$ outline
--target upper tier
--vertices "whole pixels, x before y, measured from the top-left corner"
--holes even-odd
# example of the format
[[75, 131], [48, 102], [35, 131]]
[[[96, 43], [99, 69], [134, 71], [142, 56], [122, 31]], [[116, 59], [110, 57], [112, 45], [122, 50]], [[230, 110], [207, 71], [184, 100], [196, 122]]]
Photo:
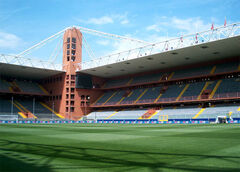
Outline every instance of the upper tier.
[[41, 85], [34, 81], [27, 81], [17, 80], [9, 81], [0, 78], [0, 92], [13, 93], [29, 94], [44, 95], [48, 95], [48, 93]]
[[105, 92], [92, 106], [98, 107], [99, 106], [114, 106], [133, 105], [165, 103], [171, 103], [191, 101], [191, 102], [195, 101], [212, 100], [232, 99], [236, 99], [240, 97], [240, 83], [239, 85], [240, 80], [239, 76], [234, 78], [226, 78], [215, 80], [210, 81], [210, 80], [206, 81], [196, 82], [186, 82], [180, 83], [178, 82], [171, 85], [164, 85], [162, 84], [158, 86], [154, 86], [149, 88], [139, 88], [115, 90], [110, 90]]
[[175, 80], [184, 78], [199, 77], [214, 74], [219, 74], [223, 73], [230, 72], [240, 71], [240, 60], [239, 60], [235, 62], [222, 63], [224, 64], [211, 65], [202, 67], [193, 68], [189, 68], [173, 71], [163, 72], [159, 72], [148, 74], [130, 77], [126, 77], [121, 79], [111, 79], [106, 81], [102, 88], [115, 88], [125, 86], [129, 86], [147, 83], [157, 82], [163, 80]]

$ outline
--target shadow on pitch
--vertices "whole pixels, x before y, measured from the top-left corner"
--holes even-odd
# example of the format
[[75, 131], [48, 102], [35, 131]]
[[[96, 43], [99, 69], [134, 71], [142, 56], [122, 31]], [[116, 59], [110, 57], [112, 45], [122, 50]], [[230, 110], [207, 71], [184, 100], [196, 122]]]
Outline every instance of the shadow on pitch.
[[[233, 163], [238, 163], [240, 160], [240, 156], [219, 156], [188, 154], [178, 154], [168, 153], [154, 152], [122, 150], [116, 150], [108, 148], [104, 148], [83, 147], [63, 146], [49, 145], [45, 144], [29, 143], [0, 139], [0, 148], [1, 152], [12, 152], [20, 154], [25, 153], [35, 155], [43, 158], [34, 162], [34, 160], [29, 164], [23, 164], [24, 168], [38, 168], [39, 166], [38, 162], [41, 161], [42, 167], [47, 172], [53, 170], [83, 169], [96, 170], [94, 169], [103, 170], [108, 169], [106, 170], [123, 171], [119, 169], [125, 168], [123, 170], [138, 170], [143, 169], [153, 171], [160, 171], [161, 169], [170, 170], [202, 171], [239, 171], [240, 168], [230, 168], [198, 166], [192, 166], [190, 161], [188, 166], [186, 162], [185, 165], [175, 165], [173, 161], [169, 160], [169, 162], [161, 162], [164, 157], [172, 158], [176, 160], [176, 157], [183, 161], [191, 160], [191, 158], [195, 158], [198, 160], [207, 159], [211, 159], [231, 161]], [[57, 164], [50, 167], [50, 164], [54, 164], [54, 160], [59, 159], [63, 162], [69, 162], [64, 164]], [[16, 160], [16, 164], [22, 164]], [[148, 160], [148, 162], [144, 162], [143, 159]], [[36, 169], [35, 171], [40, 171]]]
[[20, 160], [16, 157], [11, 157], [13, 156], [8, 154], [10, 153], [0, 153], [0, 171], [4, 172], [8, 172], [10, 171], [15, 172], [20, 171], [24, 171], [45, 172], [50, 172], [52, 171], [49, 166], [45, 165], [38, 165], [38, 166], [29, 162], [29, 158], [28, 160], [24, 159], [24, 158]]

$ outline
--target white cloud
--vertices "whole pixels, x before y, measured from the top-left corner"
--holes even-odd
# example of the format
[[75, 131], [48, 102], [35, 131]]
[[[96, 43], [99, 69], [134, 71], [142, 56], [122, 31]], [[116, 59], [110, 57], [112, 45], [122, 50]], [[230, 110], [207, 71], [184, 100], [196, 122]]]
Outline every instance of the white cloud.
[[152, 30], [158, 32], [160, 31], [160, 27], [157, 26], [159, 25], [153, 24], [155, 25], [151, 25], [145, 28], [147, 29], [145, 30], [152, 31]]
[[129, 20], [127, 19], [122, 20], [120, 23], [123, 24], [128, 24], [129, 22]]
[[91, 18], [86, 22], [90, 24], [102, 25], [112, 23], [114, 22], [112, 18], [108, 16], [103, 16], [99, 18]]
[[172, 17], [169, 18], [165, 17], [161, 17], [161, 21], [155, 23], [155, 24], [147, 26], [146, 29], [148, 31], [153, 31], [160, 32], [161, 30], [166, 32], [167, 31], [173, 29], [176, 31], [174, 32], [180, 33], [182, 32], [186, 34], [194, 33], [210, 29], [211, 25], [211, 23], [205, 23], [200, 17], [181, 19], [182, 18]]
[[97, 18], [92, 18], [85, 20], [79, 19], [75, 19], [78, 21], [82, 23], [90, 24], [101, 25], [116, 23], [118, 23], [123, 24], [121, 25], [127, 24], [129, 23], [129, 19], [128, 18], [127, 13], [123, 14], [109, 15], [107, 15]]
[[110, 41], [108, 40], [100, 40], [96, 42], [100, 45], [105, 45], [103, 46], [109, 45]]
[[4, 32], [0, 32], [0, 48], [11, 49], [17, 48], [17, 47], [21, 45], [21, 39], [18, 37], [16, 35]]

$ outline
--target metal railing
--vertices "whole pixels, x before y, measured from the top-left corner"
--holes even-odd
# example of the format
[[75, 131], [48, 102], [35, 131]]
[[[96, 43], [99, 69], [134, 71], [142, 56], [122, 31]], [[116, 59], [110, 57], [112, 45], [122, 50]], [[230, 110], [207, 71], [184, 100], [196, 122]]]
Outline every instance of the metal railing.
[[[92, 106], [109, 106], [118, 105], [141, 104], [158, 103], [167, 103], [176, 102], [189, 101], [200, 100], [198, 101], [205, 100], [212, 100], [207, 98], [201, 98], [201, 96], [198, 100], [198, 96], [184, 96], [186, 97], [182, 97], [178, 100], [177, 101], [177, 97], [164, 98], [160, 98], [155, 102], [156, 99], [149, 99], [139, 100], [135, 103], [136, 100], [126, 101], [122, 101], [121, 103], [115, 102], [108, 102], [103, 105], [103, 103], [97, 103]], [[218, 99], [235, 98], [240, 98], [240, 92], [235, 92], [231, 93], [227, 93], [215, 94], [212, 99]]]
[[240, 23], [235, 23], [225, 26], [219, 27], [214, 29], [187, 35], [156, 43], [125, 51], [118, 53], [105, 56], [85, 62], [84, 62], [77, 64], [78, 71], [79, 70], [83, 70], [106, 65], [124, 61], [138, 58], [142, 57], [156, 54], [169, 51], [176, 50], [178, 49], [201, 44], [215, 41], [228, 38], [231, 37], [239, 36], [240, 34]]
[[3, 63], [15, 65], [19, 65], [29, 67], [45, 69], [51, 70], [55, 70], [62, 71], [62, 64], [56, 64], [52, 62], [36, 59], [29, 58], [23, 57], [12, 55], [0, 54], [0, 63]]

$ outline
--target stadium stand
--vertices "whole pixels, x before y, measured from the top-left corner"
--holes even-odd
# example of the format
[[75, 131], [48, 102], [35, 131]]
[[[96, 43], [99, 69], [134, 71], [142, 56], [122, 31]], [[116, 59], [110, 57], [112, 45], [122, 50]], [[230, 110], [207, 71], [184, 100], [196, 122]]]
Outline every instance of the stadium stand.
[[100, 105], [106, 102], [114, 93], [114, 91], [107, 91], [109, 92], [105, 92], [95, 103], [96, 105]]
[[131, 84], [131, 85], [141, 83], [146, 83], [150, 82], [159, 81], [161, 79], [162, 75], [162, 73], [157, 73], [155, 74], [150, 74], [139, 76], [133, 77]]
[[[163, 52], [164, 56], [153, 54], [150, 56], [146, 52], [144, 56], [139, 54], [139, 58], [127, 59], [131, 62], [118, 61], [112, 65], [110, 62], [107, 66], [92, 66], [89, 69], [80, 67], [86, 67], [87, 63], [82, 66], [81, 50], [81, 39], [76, 39], [80, 31], [70, 29], [64, 35], [64, 39], [67, 43], [63, 49], [63, 68], [58, 71], [52, 70], [48, 72], [46, 69], [39, 69], [38, 80], [34, 74], [31, 74], [31, 70], [37, 72], [33, 66], [26, 69], [20, 67], [21, 74], [13, 76], [5, 76], [1, 73], [0, 84], [0, 94], [3, 95], [0, 100], [1, 105], [0, 114], [17, 114], [24, 118], [30, 117], [31, 118], [51, 119], [54, 113], [55, 118], [59, 117], [58, 113], [61, 115], [60, 118], [73, 119], [78, 119], [89, 112], [86, 119], [117, 120], [158, 120], [191, 119], [195, 120], [203, 118], [214, 118], [219, 114], [227, 114], [231, 113], [234, 117], [239, 114], [239, 108], [237, 108], [240, 96], [240, 61], [239, 54], [234, 54], [224, 57], [222, 55], [230, 53], [228, 49], [224, 50], [220, 57], [215, 56], [220, 52], [212, 52], [213, 48], [211, 44], [204, 46], [205, 42], [194, 42], [180, 51], [186, 51], [187, 47], [191, 53], [187, 57], [183, 57], [184, 53], [174, 49], [167, 49]], [[13, 106], [9, 100], [4, 97], [14, 97]], [[54, 112], [47, 104], [51, 104], [58, 112]], [[5, 75], [12, 71], [13, 65], [11, 69], [6, 68]], [[199, 50], [195, 50], [191, 51], [191, 45]], [[206, 53], [195, 55], [201, 51]], [[76, 67], [76, 70], [71, 68], [71, 65]], [[209, 103], [214, 105], [208, 107]], [[212, 44], [216, 44], [215, 40]]]
[[124, 95], [125, 94], [125, 90], [120, 90], [122, 91], [118, 91], [114, 93], [113, 93], [112, 97], [104, 104], [108, 105], [117, 104], [121, 99]]
[[218, 97], [222, 98], [220, 97], [227, 97], [225, 96], [231, 97], [233, 97], [237, 94], [234, 94], [240, 92], [240, 78], [231, 78], [229, 79], [225, 79], [221, 80], [221, 82], [215, 93], [214, 98]]
[[201, 92], [205, 84], [205, 82], [198, 82], [194, 83], [189, 84], [189, 86], [188, 87], [179, 100], [189, 100], [187, 99], [193, 100], [197, 99]]
[[194, 107], [184, 107], [182, 108], [178, 108], [174, 109], [166, 108], [168, 109], [164, 108], [162, 109], [164, 110], [160, 110], [158, 114], [153, 117], [152, 119], [160, 119], [160, 116], [164, 116], [163, 115], [167, 116], [168, 119], [192, 119], [201, 109], [202, 108]]
[[210, 107], [206, 108], [198, 118], [216, 118], [216, 116], [222, 115], [229, 116], [229, 114], [234, 118], [238, 117], [239, 118], [240, 116], [240, 112], [236, 110], [240, 107], [240, 105], [226, 104], [220, 104], [218, 105], [213, 105]]
[[147, 88], [143, 89], [144, 88], [140, 88], [132, 90], [130, 94], [126, 97], [124, 99], [121, 103], [122, 104], [132, 104], [137, 100], [140, 95], [144, 93], [145, 90], [147, 90]]
[[238, 65], [239, 67], [240, 62], [236, 63], [237, 62], [230, 62], [226, 63], [218, 64], [216, 65], [216, 69], [215, 73], [219, 73], [228, 72], [237, 71], [238, 69]]
[[[240, 111], [237, 110], [240, 108], [240, 104], [218, 104], [217, 106], [213, 105], [210, 107], [203, 108], [199, 106], [173, 107], [165, 107], [155, 111], [156, 112], [149, 117], [148, 119], [161, 121], [162, 117], [166, 117], [165, 120], [182, 119], [210, 119], [208, 118], [215, 119], [217, 115], [218, 116], [220, 115], [231, 116], [234, 118], [239, 118], [240, 116]], [[144, 118], [140, 118], [149, 110], [147, 109], [143, 109], [141, 110], [137, 109], [134, 109], [130, 110], [111, 111], [107, 111], [91, 112], [88, 116], [87, 114], [87, 119], [91, 119], [102, 120], [106, 119], [113, 120], [137, 120], [142, 119]]]
[[186, 69], [175, 71], [173, 76], [172, 79], [177, 79], [181, 78], [190, 77], [199, 76], [211, 74], [210, 73], [213, 67], [211, 66], [205, 66], [207, 67], [196, 68]]
[[[23, 99], [19, 99], [17, 100], [16, 100], [22, 107], [28, 111], [29, 111], [34, 114], [37, 118], [45, 119], [58, 118], [55, 114], [53, 116], [53, 113], [42, 105], [40, 102], [41, 101], [36, 100], [34, 103], [33, 100]], [[33, 110], [33, 103], [35, 107]]]
[[91, 113], [87, 115], [87, 119], [91, 120], [104, 119], [108, 118], [108, 117], [114, 113], [116, 112], [114, 111], [101, 111], [103, 112], [99, 111], [95, 111], [97, 112], [91, 112]]
[[9, 91], [10, 84], [4, 80], [0, 78], [0, 91]]
[[129, 110], [119, 111], [114, 115], [109, 118], [110, 119], [137, 119], [141, 117], [147, 110], [145, 109], [143, 110]]
[[0, 79], [0, 93], [1, 91], [8, 92], [19, 92], [35, 94], [43, 94], [47, 95], [48, 93], [45, 88], [44, 89], [41, 85], [34, 81], [23, 81], [15, 79], [12, 81], [7, 81], [3, 79]]
[[166, 90], [158, 100], [158, 102], [171, 101], [175, 101], [177, 98], [179, 96], [186, 86], [186, 84], [181, 84], [183, 85], [172, 85], [168, 86], [167, 90]]
[[36, 82], [24, 81], [16, 80], [15, 82], [20, 89], [24, 92], [29, 92], [34, 93], [45, 94], [45, 93]]
[[4, 98], [0, 97], [0, 115], [9, 115], [13, 114], [14, 115], [18, 115], [18, 112], [20, 112], [19, 108], [18, 110], [16, 106], [12, 106], [11, 100], [12, 102], [11, 98], [7, 99], [9, 98]]
[[124, 78], [126, 79], [115, 79], [107, 81], [105, 85], [103, 86], [106, 88], [108, 88], [118, 86], [126, 85], [129, 81], [131, 79], [128, 78]]
[[140, 98], [137, 102], [137, 103], [146, 102], [154, 102], [157, 98], [159, 95], [162, 88], [162, 86], [160, 86], [158, 87], [148, 88], [144, 95], [141, 97]]

